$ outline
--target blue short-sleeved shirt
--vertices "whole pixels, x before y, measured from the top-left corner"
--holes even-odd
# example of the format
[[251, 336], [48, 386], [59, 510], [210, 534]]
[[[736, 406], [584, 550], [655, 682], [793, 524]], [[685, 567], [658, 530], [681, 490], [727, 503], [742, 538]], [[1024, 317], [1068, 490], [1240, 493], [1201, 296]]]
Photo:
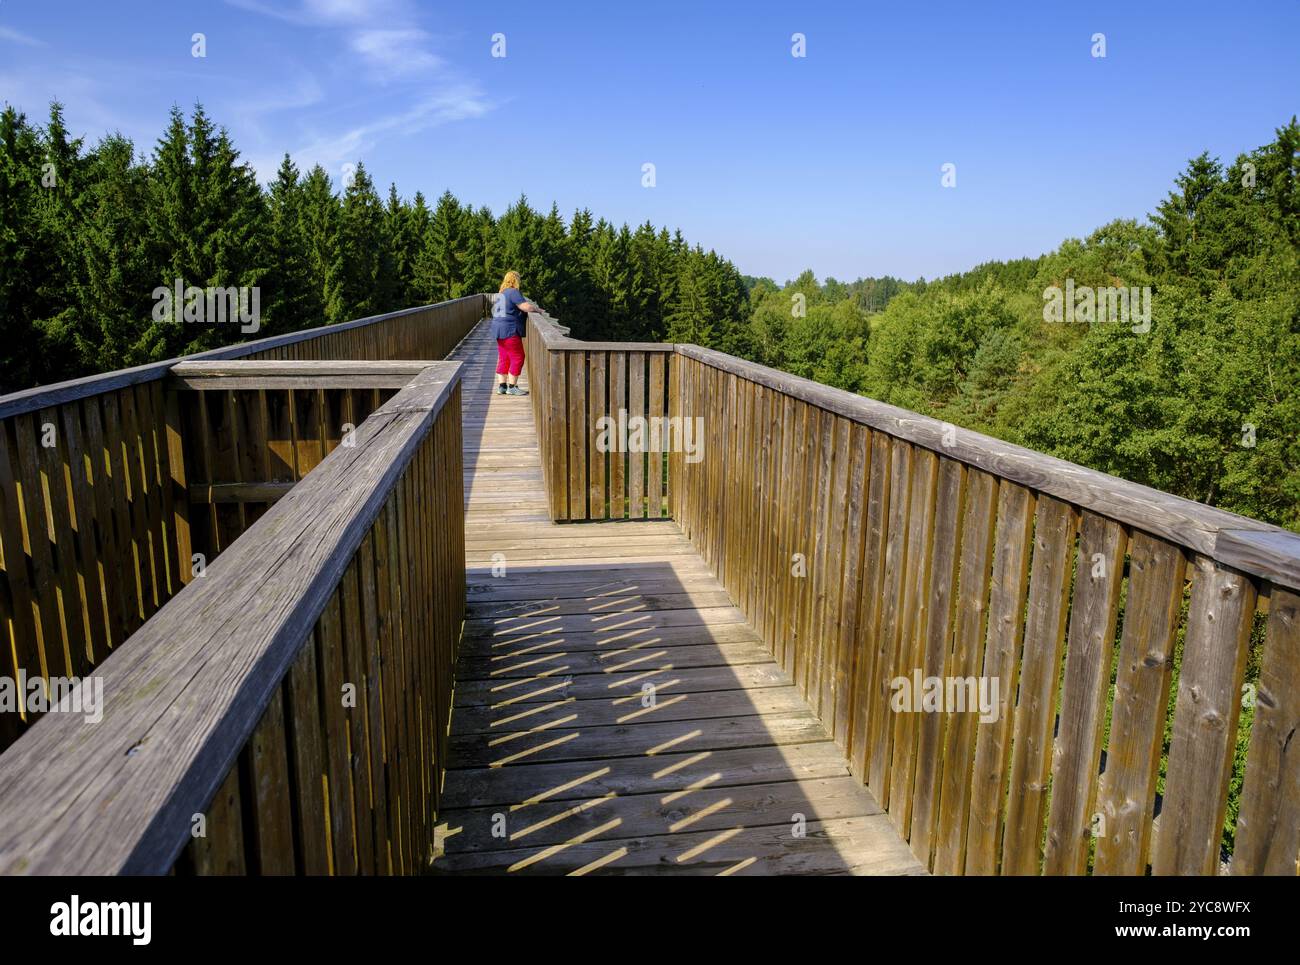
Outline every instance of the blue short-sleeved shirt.
[[526, 300], [517, 288], [508, 288], [498, 294], [494, 302], [492, 328], [494, 338], [500, 339], [515, 336], [526, 337], [526, 315], [517, 307]]

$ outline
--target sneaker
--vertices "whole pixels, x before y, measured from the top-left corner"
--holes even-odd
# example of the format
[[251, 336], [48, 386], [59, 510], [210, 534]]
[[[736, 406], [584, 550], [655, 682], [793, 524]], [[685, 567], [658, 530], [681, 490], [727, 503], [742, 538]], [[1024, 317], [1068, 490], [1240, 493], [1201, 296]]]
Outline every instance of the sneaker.
[[498, 383], [495, 389], [495, 393], [501, 395], [507, 394], [507, 387], [505, 383]]
[[529, 395], [529, 392], [516, 386], [510, 386], [506, 392], [507, 395], [516, 396], [525, 396]]

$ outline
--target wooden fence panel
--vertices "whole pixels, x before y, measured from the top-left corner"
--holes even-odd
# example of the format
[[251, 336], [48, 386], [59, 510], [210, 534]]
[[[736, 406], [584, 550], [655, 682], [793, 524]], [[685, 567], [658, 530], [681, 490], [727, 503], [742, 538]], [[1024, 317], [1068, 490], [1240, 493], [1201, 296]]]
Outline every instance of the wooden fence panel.
[[[432, 820], [422, 768], [415, 717], [425, 705], [439, 708], [431, 730], [445, 731], [464, 596], [459, 364], [430, 366], [359, 429], [356, 446], [342, 446], [194, 581], [141, 629], [141, 645], [122, 648], [103, 662], [104, 720], [89, 733], [73, 715], [53, 715], [0, 758], [0, 873], [316, 873], [415, 873], [432, 859]], [[418, 505], [436, 507], [452, 525], [425, 539], [426, 522], [409, 510]], [[419, 617], [407, 603], [431, 585], [448, 589]], [[93, 829], [81, 819], [88, 807], [97, 815]], [[89, 784], [66, 774], [94, 774]], [[437, 667], [431, 678], [419, 666]]]
[[[105, 658], [192, 580], [192, 553], [202, 552], [207, 564], [261, 515], [284, 488], [263, 489], [256, 500], [191, 502], [196, 486], [209, 488], [216, 479], [232, 484], [285, 482], [281, 413], [272, 402], [233, 392], [208, 399], [201, 410], [179, 404], [183, 395], [167, 387], [169, 374], [179, 359], [0, 396], [0, 498], [6, 511], [0, 530], [0, 631], [13, 639], [17, 660], [7, 654], [0, 663], [0, 674], [83, 675]], [[257, 361], [439, 359], [451, 351], [483, 315], [484, 297], [477, 295], [451, 302], [223, 348], [187, 358], [185, 365], [214, 365], [233, 359]], [[0, 732], [0, 751], [31, 723], [24, 719]], [[258, 447], [263, 435], [277, 433], [269, 452]], [[264, 456], [272, 469], [263, 473]]]
[[[704, 416], [709, 457], [701, 467], [668, 457], [672, 514], [795, 684], [923, 862], [939, 873], [1087, 873], [1094, 837], [1096, 873], [1143, 873], [1154, 837], [1153, 805], [1172, 653], [1182, 598], [1181, 562], [1189, 549], [1283, 582], [1300, 580], [1300, 537], [897, 409], [695, 346], [675, 347], [679, 389], [669, 410], [676, 417]], [[997, 685], [994, 719], [982, 722], [979, 707], [944, 706], [936, 713], [893, 713], [894, 680], [914, 673], [958, 687]], [[1184, 790], [1179, 821], [1206, 833], [1224, 817], [1215, 802], [1232, 762], [1215, 765], [1222, 738], [1215, 738], [1215, 762], [1198, 760], [1202, 796]], [[1270, 704], [1259, 715], [1254, 751], [1268, 768], [1293, 766], [1274, 736], [1290, 718]], [[1288, 814], [1274, 781], [1257, 770], [1250, 804], [1257, 828]], [[1224, 694], [1234, 674], [1201, 668]], [[1111, 652], [1119, 653], [1112, 712]], [[1253, 599], [1232, 619], [1253, 620]], [[1239, 825], [1241, 840], [1250, 841], [1250, 814]], [[1117, 651], [1115, 637], [1121, 605], [1126, 613]], [[566, 340], [568, 351], [591, 345]], [[1195, 719], [1183, 698], [1183, 720]], [[1269, 632], [1288, 640], [1285, 625]]]

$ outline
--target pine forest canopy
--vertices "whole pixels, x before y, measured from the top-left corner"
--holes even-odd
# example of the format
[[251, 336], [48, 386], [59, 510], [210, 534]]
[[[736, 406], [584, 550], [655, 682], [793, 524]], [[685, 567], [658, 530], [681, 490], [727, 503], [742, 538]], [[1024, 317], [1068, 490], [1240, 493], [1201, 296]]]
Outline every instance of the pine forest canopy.
[[362, 163], [345, 184], [336, 185], [319, 165], [302, 174], [286, 154], [274, 180], [263, 190], [225, 132], [197, 106], [188, 121], [178, 108], [148, 159], [138, 157], [130, 140], [110, 135], [90, 150], [68, 133], [60, 104], [54, 103], [46, 126], [35, 126], [10, 106], [0, 116], [0, 337], [0, 393], [197, 351], [249, 337], [236, 326], [179, 325], [171, 318], [154, 319], [155, 290], [182, 279], [187, 288], [258, 288], [261, 323], [256, 338], [496, 289], [507, 268], [522, 272], [526, 294], [572, 325], [577, 336], [707, 342], [745, 320], [744, 282], [730, 262], [665, 229], [617, 227], [583, 209], [566, 222], [555, 206], [542, 215], [522, 197], [499, 217], [444, 193], [431, 207], [420, 193], [404, 201], [393, 184], [383, 199]]
[[[819, 282], [810, 270], [786, 284], [741, 275], [728, 260], [650, 224], [617, 227], [581, 209], [566, 221], [554, 205], [543, 215], [522, 197], [499, 217], [444, 193], [431, 207], [419, 192], [408, 202], [391, 186], [384, 200], [361, 163], [343, 186], [318, 166], [302, 174], [287, 155], [271, 185], [262, 189], [225, 132], [197, 106], [188, 120], [177, 108], [149, 158], [138, 157], [131, 142], [114, 134], [89, 149], [67, 132], [58, 103], [43, 127], [6, 107], [0, 122], [0, 392], [184, 354], [249, 337], [259, 337], [495, 289], [507, 267], [522, 272], [525, 291], [583, 338], [694, 342], [905, 407], [1180, 495], [1300, 530], [1300, 130], [1294, 117], [1269, 143], [1225, 165], [1207, 155], [1195, 158], [1147, 221], [1117, 220], [1039, 257], [992, 263], [929, 283], [885, 277]], [[262, 325], [255, 336], [225, 325], [181, 325], [153, 318], [154, 290], [179, 278], [196, 287], [259, 287]], [[1044, 292], [1068, 287], [1146, 289], [1152, 313], [1146, 326], [1046, 320]]]

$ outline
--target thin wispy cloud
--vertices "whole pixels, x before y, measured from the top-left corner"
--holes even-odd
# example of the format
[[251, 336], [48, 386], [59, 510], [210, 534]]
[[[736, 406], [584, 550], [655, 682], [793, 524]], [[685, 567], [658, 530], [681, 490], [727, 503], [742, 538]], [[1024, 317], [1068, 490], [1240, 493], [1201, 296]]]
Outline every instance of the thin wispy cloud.
[[[424, 97], [407, 110], [386, 115], [336, 134], [323, 133], [307, 139], [299, 148], [289, 151], [302, 169], [318, 164], [332, 172], [337, 172], [345, 162], [354, 161], [369, 152], [385, 136], [409, 137], [440, 125], [485, 116], [494, 106], [474, 85], [463, 85], [445, 89]], [[251, 163], [262, 179], [273, 176], [279, 163], [279, 155], [269, 156], [249, 158]]]
[[504, 101], [453, 61], [460, 49], [424, 19], [424, 10], [407, 0], [224, 0], [219, 18], [194, 23], [207, 34], [208, 58], [190, 56], [188, 32], [174, 40], [177, 46], [157, 61], [120, 57], [116, 46], [101, 47], [89, 56], [49, 59], [30, 24], [0, 27], [0, 49], [13, 44], [0, 59], [0, 99], [42, 120], [52, 99], [64, 104], [69, 125], [91, 143], [116, 130], [132, 139], [141, 154], [150, 152], [173, 104], [187, 111], [200, 102], [214, 121], [229, 129], [242, 156], [263, 182], [273, 177], [287, 151], [302, 170], [320, 163], [337, 181], [345, 164], [395, 157], [433, 128], [483, 118]]
[[413, 8], [403, 0], [299, 0], [293, 3], [274, 3], [269, 0], [225, 0], [227, 5], [304, 26], [351, 26], [379, 23], [391, 24], [408, 22], [414, 18]]
[[430, 49], [436, 39], [419, 24], [418, 9], [404, 0], [299, 0], [293, 3], [274, 4], [266, 0], [225, 0], [230, 6], [300, 26], [336, 32], [347, 51], [358, 60], [367, 80], [383, 84], [402, 80], [435, 79], [432, 74], [445, 66], [445, 62]]
[[0, 26], [0, 40], [7, 41], [25, 46], [36, 47], [41, 47], [46, 46], [45, 42], [34, 37], [30, 36], [12, 28]]
[[236, 98], [228, 114], [223, 111], [223, 117], [229, 117], [228, 123], [243, 136], [252, 136], [255, 144], [268, 142], [283, 136], [283, 123], [286, 116], [294, 116], [317, 106], [326, 100], [325, 89], [310, 71], [300, 70], [271, 92], [259, 91], [253, 95]]
[[310, 14], [323, 20], [331, 20], [343, 22], [373, 22], [376, 17], [389, 16], [407, 5], [398, 0], [302, 0], [301, 7]]
[[[336, 37], [344, 56], [354, 59], [355, 67], [347, 93], [348, 112], [334, 111], [336, 115], [364, 109], [369, 100], [381, 99], [384, 113], [341, 130], [331, 130], [323, 118], [302, 110], [306, 105], [293, 104], [296, 125], [302, 133], [297, 148], [281, 143], [274, 152], [254, 148], [250, 161], [263, 179], [273, 174], [285, 146], [302, 168], [318, 164], [332, 171], [365, 155], [387, 138], [412, 136], [435, 126], [480, 117], [491, 111], [494, 105], [476, 83], [465, 78], [433, 50], [438, 39], [420, 23], [419, 8], [406, 0], [296, 0], [276, 3], [271, 0], [225, 0], [228, 6]], [[274, 103], [265, 105], [266, 111], [249, 111], [253, 127], [261, 115], [277, 107]], [[366, 95], [367, 85], [375, 88], [374, 95]], [[300, 79], [298, 90], [308, 89]]]
[[362, 57], [375, 77], [381, 80], [410, 77], [430, 73], [443, 65], [443, 61], [425, 48], [430, 36], [425, 31], [415, 28], [400, 29], [372, 29], [362, 30], [352, 35], [350, 42], [352, 50]]

